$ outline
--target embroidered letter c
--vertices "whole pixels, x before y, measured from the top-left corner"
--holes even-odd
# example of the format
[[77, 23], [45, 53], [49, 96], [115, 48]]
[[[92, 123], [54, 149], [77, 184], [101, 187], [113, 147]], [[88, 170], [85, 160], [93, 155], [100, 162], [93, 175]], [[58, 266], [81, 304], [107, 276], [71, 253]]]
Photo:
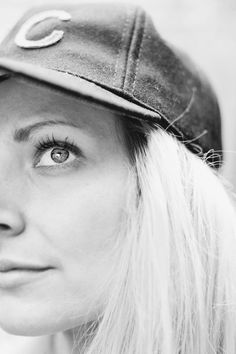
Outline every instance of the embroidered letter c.
[[48, 11], [42, 12], [33, 16], [24, 23], [21, 28], [17, 34], [15, 38], [15, 42], [17, 46], [27, 49], [31, 49], [47, 47], [53, 45], [62, 39], [64, 32], [60, 30], [55, 30], [49, 35], [39, 40], [27, 40], [26, 36], [30, 29], [35, 25], [49, 18], [57, 18], [63, 21], [67, 21], [71, 20], [71, 15], [64, 11], [56, 10]]

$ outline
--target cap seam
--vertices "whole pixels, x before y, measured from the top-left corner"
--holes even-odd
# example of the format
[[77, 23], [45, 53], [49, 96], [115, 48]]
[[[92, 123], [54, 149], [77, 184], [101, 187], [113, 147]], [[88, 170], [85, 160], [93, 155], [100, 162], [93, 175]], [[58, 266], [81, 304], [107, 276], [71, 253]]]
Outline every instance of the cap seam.
[[120, 47], [117, 53], [116, 58], [115, 70], [114, 75], [113, 82], [113, 86], [115, 86], [115, 83], [117, 78], [118, 70], [118, 66], [121, 55], [122, 46], [124, 42], [125, 32], [126, 34], [126, 29], [127, 29], [130, 18], [129, 17], [129, 13], [126, 6], [126, 18], [125, 20], [123, 29], [121, 38]]
[[132, 46], [133, 38], [134, 40], [134, 35], [138, 18], [138, 14], [137, 13], [139, 9], [140, 8], [136, 8], [135, 10], [133, 24], [131, 31], [130, 41], [129, 44], [127, 54], [125, 66], [125, 73], [122, 88], [125, 92], [127, 90], [125, 89], [128, 75], [127, 75], [129, 68], [128, 69], [128, 64], [130, 61], [130, 54]]
[[144, 12], [144, 24], [143, 28], [141, 41], [139, 50], [137, 58], [135, 63], [135, 67], [134, 80], [132, 86], [132, 94], [134, 95], [135, 86], [138, 72], [139, 70], [140, 57], [143, 49], [144, 38], [146, 34], [146, 15]]

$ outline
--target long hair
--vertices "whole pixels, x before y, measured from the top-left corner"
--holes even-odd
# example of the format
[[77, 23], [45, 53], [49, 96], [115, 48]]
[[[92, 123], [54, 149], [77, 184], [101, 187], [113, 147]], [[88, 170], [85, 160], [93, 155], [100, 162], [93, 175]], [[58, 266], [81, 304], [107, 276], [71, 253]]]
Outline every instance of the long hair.
[[129, 180], [127, 184], [127, 203], [125, 209], [125, 219], [122, 230], [117, 238], [117, 243], [114, 247], [114, 266], [110, 283], [109, 296], [103, 312], [96, 324], [90, 326], [90, 339], [86, 343], [85, 354], [232, 354], [236, 353], [236, 220], [233, 198], [224, 184], [222, 177], [198, 157], [192, 153], [181, 143], [161, 129], [150, 130], [145, 144], [138, 143], [132, 154]]

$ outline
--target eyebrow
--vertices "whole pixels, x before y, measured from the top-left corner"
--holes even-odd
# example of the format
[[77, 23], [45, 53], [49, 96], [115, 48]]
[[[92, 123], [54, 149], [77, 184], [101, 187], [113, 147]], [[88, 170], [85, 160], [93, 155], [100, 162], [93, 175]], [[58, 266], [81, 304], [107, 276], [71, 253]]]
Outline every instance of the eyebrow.
[[74, 127], [79, 128], [78, 125], [75, 124], [71, 122], [67, 122], [60, 120], [47, 120], [49, 121], [42, 122], [38, 122], [27, 126], [22, 128], [16, 129], [14, 133], [14, 140], [17, 142], [25, 142], [29, 140], [32, 133], [37, 131], [38, 130], [43, 127], [58, 125], [61, 125]]

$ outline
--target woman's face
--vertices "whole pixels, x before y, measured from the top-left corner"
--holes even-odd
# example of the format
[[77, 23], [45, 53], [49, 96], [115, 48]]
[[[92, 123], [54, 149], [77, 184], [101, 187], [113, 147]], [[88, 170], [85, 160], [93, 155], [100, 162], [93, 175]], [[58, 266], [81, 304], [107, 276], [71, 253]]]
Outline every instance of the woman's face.
[[[114, 261], [113, 250], [124, 212], [125, 188], [129, 165], [122, 132], [118, 127], [117, 118], [110, 112], [82, 103], [77, 99], [55, 90], [18, 79], [12, 78], [0, 84], [0, 326], [10, 333], [26, 335], [41, 335], [68, 329], [95, 318], [101, 310], [105, 301], [107, 284], [110, 278]], [[16, 263], [8, 272], [4, 265], [4, 260]]]

